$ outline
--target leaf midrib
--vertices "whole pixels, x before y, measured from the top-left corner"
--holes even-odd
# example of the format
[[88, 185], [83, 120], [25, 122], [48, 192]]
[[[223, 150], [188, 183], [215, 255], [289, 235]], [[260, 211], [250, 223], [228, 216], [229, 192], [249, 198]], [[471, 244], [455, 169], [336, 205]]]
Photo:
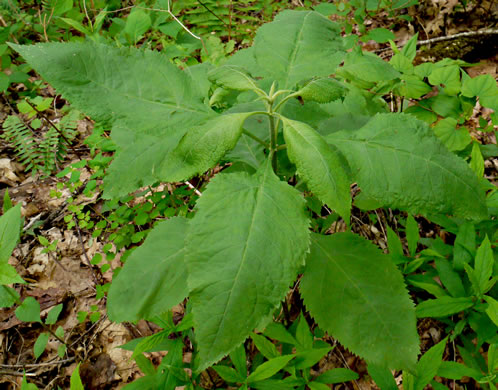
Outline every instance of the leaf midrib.
[[304, 29], [305, 29], [305, 23], [307, 19], [312, 13], [313, 12], [308, 12], [303, 19], [301, 26], [297, 34], [295, 41], [295, 45], [294, 45], [289, 57], [287, 68], [285, 72], [286, 77], [284, 78], [285, 82], [284, 84], [286, 89], [288, 86], [288, 81], [290, 77], [290, 74], [295, 65], [295, 62], [298, 50], [298, 43], [301, 42]]
[[[325, 169], [327, 173], [327, 176], [334, 187], [334, 191], [336, 192], [338, 191], [337, 184], [335, 181], [333, 175], [332, 177], [332, 172], [328, 164], [320, 150], [311, 142], [307, 139], [306, 138], [298, 129], [289, 124], [290, 127], [295, 130], [298, 135], [302, 138], [305, 143], [311, 147], [315, 151], [319, 158], [322, 165]], [[297, 162], [296, 160], [296, 164], [303, 165], [299, 158]], [[323, 142], [327, 145], [325, 141]], [[331, 206], [333, 205], [328, 205]]]
[[220, 336], [220, 332], [223, 328], [221, 325], [224, 321], [225, 314], [227, 309], [231, 304], [232, 295], [236, 285], [238, 283], [241, 272], [244, 267], [246, 260], [247, 260], [248, 244], [250, 242], [250, 238], [254, 231], [253, 226], [255, 222], [256, 216], [258, 214], [258, 210], [261, 204], [261, 200], [264, 192], [264, 185], [266, 184], [267, 174], [268, 170], [266, 169], [261, 183], [256, 189], [257, 192], [256, 201], [253, 207], [252, 211], [251, 223], [250, 221], [247, 237], [242, 253], [241, 261], [234, 279], [226, 303], [224, 307], [224, 312], [219, 323], [221, 324], [217, 328], [216, 334], [214, 340], [212, 344], [216, 345], [218, 340]]
[[475, 192], [473, 187], [464, 181], [460, 179], [460, 177], [442, 165], [433, 160], [425, 159], [421, 156], [412, 152], [405, 150], [395, 148], [381, 143], [364, 140], [351, 139], [343, 138], [334, 138], [331, 143], [334, 143], [334, 141], [343, 142], [356, 143], [362, 145], [366, 147], [371, 145], [380, 149], [384, 149], [391, 150], [396, 152], [403, 153], [420, 160], [428, 164], [438, 167], [442, 170], [448, 173], [452, 176], [456, 178], [456, 180], [464, 185], [464, 186], [469, 188], [472, 195], [481, 202], [477, 193]]

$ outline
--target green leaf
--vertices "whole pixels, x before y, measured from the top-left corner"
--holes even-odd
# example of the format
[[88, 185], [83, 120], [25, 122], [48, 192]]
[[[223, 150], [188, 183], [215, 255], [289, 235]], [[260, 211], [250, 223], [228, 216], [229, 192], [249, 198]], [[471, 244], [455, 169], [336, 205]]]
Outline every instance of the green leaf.
[[338, 99], [342, 97], [346, 94], [347, 90], [343, 84], [334, 79], [326, 77], [328, 78], [320, 78], [312, 79], [296, 92], [292, 94], [301, 97], [305, 101], [314, 101], [320, 103], [327, 103]]
[[239, 373], [241, 375], [245, 378], [247, 375], [247, 360], [244, 343], [242, 344], [233, 351], [230, 354], [230, 358], [232, 362], [236, 369]]
[[245, 376], [241, 376], [241, 374], [232, 368], [231, 367], [223, 366], [213, 366], [213, 368], [220, 377], [227, 382], [232, 383], [240, 383], [245, 381]]
[[[416, 76], [406, 74], [401, 75], [401, 84], [398, 86], [400, 95], [408, 98], [412, 98], [417, 99], [427, 94], [432, 91], [432, 88], [427, 84]], [[416, 106], [412, 106], [411, 108], [416, 108]], [[395, 59], [400, 57], [392, 57]]]
[[373, 40], [379, 43], [385, 43], [396, 38], [393, 32], [385, 28], [374, 28], [368, 32], [368, 34], [360, 39], [364, 42], [367, 42], [369, 40]]
[[303, 350], [311, 349], [313, 346], [313, 335], [310, 330], [307, 322], [302, 313], [301, 314], [297, 326], [295, 336], [298, 343], [297, 349], [298, 351]]
[[[369, 363], [368, 366], [368, 372], [374, 381], [379, 387], [380, 389], [385, 390], [397, 390], [398, 387], [391, 371], [386, 367], [373, 364]], [[408, 386], [406, 390], [409, 390]]]
[[35, 342], [33, 349], [35, 359], [38, 359], [43, 353], [44, 352], [49, 339], [49, 334], [44, 332], [40, 334]]
[[79, 368], [81, 363], [78, 363], [78, 364], [74, 370], [70, 378], [70, 390], [84, 390], [84, 389], [80, 376], [79, 372]]
[[404, 258], [403, 247], [401, 241], [397, 234], [388, 226], [386, 226], [388, 243], [389, 253], [391, 257], [396, 264], [402, 263]]
[[138, 8], [134, 8], [131, 12], [126, 19], [126, 25], [125, 23], [124, 33], [127, 38], [131, 43], [135, 44], [139, 40], [151, 26], [151, 19], [149, 15], [143, 10]]
[[407, 218], [406, 227], [406, 237], [409, 250], [412, 257], [415, 255], [418, 243], [420, 237], [418, 223], [410, 213]]
[[292, 345], [298, 345], [297, 340], [292, 335], [283, 325], [279, 323], [272, 322], [269, 323], [264, 332], [265, 336], [279, 341], [285, 343]]
[[340, 233], [329, 236], [312, 235], [312, 246], [301, 283], [301, 292], [306, 306], [321, 328], [328, 332], [353, 352], [373, 363], [393, 368], [407, 368], [414, 367], [419, 349], [413, 304], [410, 300], [404, 285], [402, 276], [390, 258], [384, 255], [369, 242], [351, 233]]
[[440, 280], [453, 297], [466, 297], [466, 292], [462, 280], [459, 274], [454, 270], [452, 265], [447, 259], [439, 257], [435, 259], [436, 270], [437, 269]]
[[[20, 235], [21, 221], [21, 205], [17, 204], [15, 207], [11, 208], [0, 217], [0, 263], [7, 263], [13, 250], [17, 244]], [[4, 285], [8, 283], [0, 283]]]
[[53, 15], [57, 16], [65, 13], [71, 10], [73, 6], [73, 0], [58, 0], [57, 2], [56, 0], [53, 9]]
[[489, 296], [484, 296], [484, 298], [488, 304], [488, 309], [487, 307], [486, 312], [491, 320], [498, 326], [498, 301]]
[[59, 316], [63, 308], [63, 304], [62, 303], [53, 307], [49, 312], [46, 318], [45, 323], [47, 325], [51, 325], [56, 323]]
[[478, 178], [482, 178], [484, 173], [484, 160], [478, 142], [474, 142], [472, 148], [471, 155], [470, 168], [474, 171]]
[[441, 120], [434, 126], [433, 130], [436, 135], [444, 144], [450, 151], [459, 151], [464, 149], [468, 145], [473, 141], [468, 131], [465, 127], [457, 128], [457, 119], [449, 117]]
[[254, 333], [250, 336], [256, 347], [266, 359], [271, 359], [280, 355], [277, 350], [274, 344], [269, 340], [265, 337]]
[[391, 65], [375, 55], [367, 52], [361, 54], [354, 52], [350, 52], [346, 58], [344, 65], [340, 69], [338, 73], [351, 80], [355, 80], [358, 79], [369, 82], [377, 82], [393, 80], [400, 77], [400, 73]]
[[489, 346], [488, 351], [488, 373], [492, 373], [498, 369], [498, 344], [494, 343]]
[[111, 164], [110, 173], [104, 181], [104, 191], [106, 198], [121, 196], [136, 189], [153, 183], [158, 180], [152, 175], [152, 166], [158, 166], [165, 157], [176, 145], [186, 130], [203, 121], [213, 113], [203, 100], [204, 95], [193, 81], [189, 73], [181, 71], [158, 52], [128, 48], [120, 48], [87, 42], [80, 43], [49, 43], [30, 46], [12, 45], [27, 61], [32, 67], [76, 108], [84, 112], [95, 120], [112, 125], [112, 138], [118, 147], [117, 159]]
[[326, 77], [333, 73], [344, 57], [344, 48], [339, 25], [316, 12], [308, 11], [295, 11], [287, 10], [278, 14], [273, 21], [262, 26], [257, 32], [253, 48], [254, 55], [257, 65], [264, 74], [278, 81], [280, 89], [288, 89], [298, 82], [314, 76]]
[[460, 70], [459, 66], [455, 65], [450, 65], [452, 66], [439, 67], [435, 69], [430, 73], [429, 77], [429, 81], [432, 85], [441, 86], [443, 87], [443, 91], [448, 95], [455, 95], [459, 93], [461, 87], [460, 74]]
[[287, 365], [296, 355], [286, 355], [274, 358], [258, 366], [254, 372], [250, 374], [247, 379], [247, 383], [252, 383], [263, 380], [269, 378], [275, 374]]
[[409, 114], [414, 116], [416, 118], [430, 124], [434, 123], [438, 119], [438, 115], [428, 108], [428, 104], [426, 100], [422, 100], [420, 105], [414, 105], [409, 107], [404, 110], [405, 114]]
[[[168, 137], [162, 137], [151, 136], [144, 134], [139, 138], [134, 140], [120, 150], [110, 166], [104, 179], [104, 197], [110, 199], [128, 194], [141, 187], [152, 184], [158, 180], [153, 173], [153, 167], [159, 165], [168, 154], [177, 145], [183, 134], [172, 134]], [[121, 135], [125, 144], [127, 139], [132, 139], [131, 130], [125, 135]], [[114, 125], [115, 135], [119, 131], [123, 131], [126, 127]]]
[[304, 201], [297, 191], [279, 180], [272, 171], [269, 161], [254, 175], [250, 176], [244, 173], [222, 174], [215, 177], [209, 184], [197, 204], [197, 213], [191, 221], [187, 242], [187, 252], [188, 282], [200, 358], [199, 370], [212, 364], [241, 344], [254, 328], [263, 328], [269, 320], [269, 316], [284, 296], [290, 284], [296, 278], [298, 269], [303, 264], [309, 241], [308, 222], [304, 207]]
[[414, 390], [423, 390], [425, 387], [433, 378], [437, 373], [440, 366], [442, 362], [442, 358], [445, 347], [446, 346], [447, 338], [446, 338], [431, 348], [422, 356], [417, 364]]
[[478, 380], [482, 377], [482, 374], [478, 371], [472, 368], [468, 367], [463, 364], [455, 362], [449, 361], [443, 361], [440, 365], [437, 371], [437, 375], [444, 378], [452, 379], [456, 380], [460, 380], [464, 377], [469, 377]]
[[[394, 54], [389, 62], [394, 68], [396, 70], [402, 73], [399, 79], [412, 82], [422, 82], [417, 76], [413, 75], [414, 71], [413, 72], [414, 67], [411, 61], [407, 57], [400, 53]], [[426, 87], [430, 88], [427, 84]]]
[[411, 374], [411, 373], [407, 371], [403, 371], [402, 373], [402, 377], [403, 389], [410, 390], [415, 390], [415, 376]]
[[481, 294], [480, 284], [477, 276], [473, 268], [468, 264], [464, 264], [465, 271], [467, 274], [469, 280], [470, 280], [474, 293], [476, 296], [480, 296]]
[[61, 17], [57, 19], [62, 21], [79, 32], [83, 34], [88, 36], [92, 34], [92, 32], [79, 22], [73, 19]]
[[163, 181], [172, 182], [186, 180], [197, 174], [203, 173], [214, 166], [228, 151], [234, 148], [242, 133], [242, 128], [244, 121], [253, 113], [237, 113], [235, 114], [228, 114], [215, 117], [200, 125], [193, 128], [186, 133], [175, 148], [156, 170], [157, 177]]
[[450, 116], [455, 118], [459, 118], [463, 110], [461, 104], [461, 102], [459, 98], [455, 96], [449, 96], [441, 93], [429, 99], [425, 102], [430, 103], [430, 108], [437, 114], [443, 117], [447, 117]]
[[35, 384], [31, 384], [27, 382], [26, 376], [24, 373], [23, 378], [21, 385], [21, 390], [38, 390], [38, 388]]
[[27, 297], [22, 303], [15, 311], [16, 316], [20, 321], [27, 322], [41, 322], [40, 315], [40, 305], [36, 299], [32, 297]]
[[312, 349], [296, 353], [296, 359], [292, 362], [296, 369], [302, 370], [313, 367], [316, 364], [326, 355], [334, 348], [330, 346], [329, 347]]
[[3, 214], [4, 214], [10, 209], [14, 206], [11, 199], [9, 195], [8, 189], [6, 189], [5, 192], [3, 200], [3, 204], [2, 208], [3, 210]]
[[0, 262], [0, 285], [6, 285], [16, 283], [24, 284], [26, 283], [17, 272], [15, 268], [9, 264], [8, 263]]
[[316, 382], [308, 382], [307, 385], [311, 390], [329, 390], [330, 388], [330, 387], [322, 383]]
[[10, 79], [8, 75], [2, 72], [0, 72], [0, 92], [2, 93], [6, 92], [10, 84]]
[[19, 295], [16, 290], [13, 289], [7, 286], [1, 285], [0, 286], [0, 308], [5, 308], [10, 307], [14, 304], [18, 302], [19, 302]]
[[477, 279], [480, 293], [484, 293], [487, 292], [490, 283], [489, 280], [492, 276], [493, 272], [493, 266], [495, 261], [491, 244], [487, 235], [478, 249], [475, 259], [474, 269], [475, 275]]
[[146, 352], [154, 351], [157, 346], [160, 346], [168, 340], [170, 333], [171, 335], [171, 330], [167, 329], [154, 334], [143, 338], [135, 347], [132, 354], [131, 359], [135, 359], [143, 353]]
[[466, 222], [459, 226], [457, 235], [454, 243], [453, 252], [453, 261], [455, 270], [460, 271], [464, 270], [464, 265], [469, 263], [472, 259], [474, 257], [476, 244], [476, 234], [474, 224], [469, 222]]
[[303, 122], [293, 121], [283, 117], [284, 135], [287, 146], [287, 151], [290, 161], [296, 165], [298, 175], [300, 175], [317, 197], [331, 208], [335, 210], [349, 223], [351, 206], [350, 183], [347, 161], [337, 149], [328, 145], [324, 138], [312, 128]]
[[447, 297], [443, 297], [435, 299], [431, 299], [424, 301], [417, 305], [416, 310], [416, 314], [418, 318], [431, 317], [445, 317], [454, 314], [458, 313], [475, 305], [471, 297], [466, 297], [454, 298], [446, 296]]
[[416, 53], [417, 41], [418, 37], [418, 33], [416, 33], [403, 47], [401, 51], [402, 54], [406, 56], [409, 60], [413, 61], [415, 59]]
[[327, 371], [315, 378], [315, 382], [327, 384], [331, 384], [347, 382], [349, 381], [358, 379], [359, 375], [355, 372], [348, 369], [342, 368], [336, 368]]
[[495, 79], [489, 74], [481, 75], [473, 78], [468, 77], [464, 81], [462, 87], [462, 95], [467, 97], [471, 97], [480, 96], [478, 97], [487, 96], [492, 96], [497, 94], [498, 92]]
[[142, 372], [147, 376], [154, 375], [156, 374], [156, 370], [154, 366], [150, 360], [140, 353], [139, 355], [135, 356], [134, 359], [137, 365]]
[[60, 326], [58, 326], [55, 332], [55, 335], [60, 338], [64, 338], [64, 329]]
[[432, 380], [431, 380], [429, 384], [432, 386], [433, 390], [448, 390], [448, 387], [438, 382], [434, 379]]
[[409, 115], [399, 114], [378, 114], [362, 128], [354, 132], [342, 131], [328, 135], [325, 140], [335, 145], [343, 152], [350, 164], [354, 179], [368, 196], [391, 207], [403, 209], [415, 214], [425, 214], [429, 213], [452, 214], [463, 217], [479, 219], [488, 217], [484, 194], [475, 175], [468, 167], [464, 161], [448, 151], [432, 133], [426, 124]]
[[244, 68], [234, 65], [226, 65], [212, 69], [207, 75], [210, 81], [226, 89], [233, 89], [243, 91], [250, 90], [257, 91], [261, 91], [252, 77]]
[[185, 218], [176, 217], [159, 223], [149, 234], [145, 242], [128, 257], [124, 267], [111, 285], [108, 296], [108, 303], [107, 307], [109, 318], [114, 322], [133, 321], [152, 317], [168, 310], [182, 301], [188, 294], [186, 266], [184, 262], [185, 250], [184, 241], [188, 225]]

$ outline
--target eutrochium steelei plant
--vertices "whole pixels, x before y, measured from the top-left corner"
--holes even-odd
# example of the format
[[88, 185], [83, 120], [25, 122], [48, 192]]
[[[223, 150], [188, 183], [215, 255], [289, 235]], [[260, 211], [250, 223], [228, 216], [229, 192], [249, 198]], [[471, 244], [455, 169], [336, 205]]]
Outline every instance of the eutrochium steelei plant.
[[[188, 298], [193, 316], [195, 340], [199, 356], [197, 371], [211, 366], [240, 345], [254, 329], [264, 329], [294, 281], [302, 274], [299, 290], [306, 307], [318, 325], [367, 362], [393, 369], [413, 369], [419, 352], [415, 310], [396, 264], [369, 241], [351, 232], [323, 235], [312, 233], [303, 193], [311, 193], [349, 224], [351, 205], [350, 185], [356, 182], [365, 198], [377, 204], [418, 214], [446, 214], [479, 221], [487, 216], [485, 194], [476, 175], [463, 160], [447, 150], [426, 123], [408, 114], [391, 113], [377, 91], [388, 91], [399, 83], [400, 73], [389, 64], [357, 47], [349, 52], [336, 24], [316, 12], [286, 11], [258, 30], [253, 47], [240, 51], [219, 68], [204, 63], [181, 70], [160, 53], [93, 43], [47, 43], [30, 46], [11, 45], [73, 105], [95, 120], [112, 127], [112, 138], [119, 150], [104, 179], [104, 198], [116, 198], [157, 182], [182, 182], [209, 170], [221, 162], [232, 162], [230, 168], [212, 177], [197, 201], [193, 218], [174, 217], [157, 224], [141, 247], [134, 251], [111, 286], [108, 297], [108, 318], [118, 322], [152, 318]], [[369, 74], [364, 84], [348, 82], [348, 74]]]

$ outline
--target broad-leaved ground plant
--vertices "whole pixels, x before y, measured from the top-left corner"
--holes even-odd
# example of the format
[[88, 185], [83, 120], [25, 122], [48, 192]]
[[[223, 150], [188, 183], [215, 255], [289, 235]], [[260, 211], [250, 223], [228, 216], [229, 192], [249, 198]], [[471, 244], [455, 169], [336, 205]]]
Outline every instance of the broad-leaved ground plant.
[[129, 256], [124, 267], [113, 282], [108, 295], [108, 315], [114, 322], [156, 318], [188, 297], [193, 320], [194, 340], [199, 355], [194, 367], [200, 372], [236, 350], [255, 329], [264, 329], [298, 275], [302, 274], [299, 287], [304, 304], [320, 327], [374, 367], [411, 370], [417, 379], [418, 340], [415, 309], [395, 262], [367, 240], [351, 232], [324, 235], [311, 232], [303, 194], [312, 193], [349, 224], [351, 205], [350, 184], [357, 183], [365, 201], [418, 214], [450, 215], [479, 222], [488, 216], [484, 189], [469, 164], [447, 149], [426, 123], [406, 113], [391, 113], [379, 91], [386, 93], [401, 81], [401, 73], [390, 64], [356, 47], [348, 52], [350, 40], [343, 40], [338, 25], [318, 13], [307, 11], [286, 11], [258, 30], [253, 47], [238, 52], [220, 68], [204, 64], [181, 70], [157, 52], [115, 47], [89, 42], [40, 44], [32, 46], [11, 45], [76, 108], [112, 127], [112, 138], [119, 150], [104, 179], [104, 198], [116, 198], [157, 182], [181, 182], [209, 171], [222, 161], [232, 165], [211, 179], [197, 202], [193, 218], [175, 217], [156, 224], [144, 243]]

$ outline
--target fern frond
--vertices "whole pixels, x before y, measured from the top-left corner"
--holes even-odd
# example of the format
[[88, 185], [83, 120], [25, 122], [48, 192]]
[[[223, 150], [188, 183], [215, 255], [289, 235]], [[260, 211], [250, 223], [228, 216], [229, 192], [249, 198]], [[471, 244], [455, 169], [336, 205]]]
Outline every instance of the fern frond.
[[[254, 33], [260, 19], [255, 17], [250, 13], [260, 12], [263, 6], [264, 1], [246, 0], [241, 0], [237, 1], [229, 0], [203, 0], [202, 2], [195, 0], [186, 0], [180, 1], [177, 6], [182, 7], [176, 11], [183, 13], [183, 19], [190, 25], [195, 26], [195, 30], [202, 34], [206, 33], [216, 32], [222, 35], [229, 35], [234, 38], [241, 38]], [[252, 21], [257, 23], [246, 23]]]
[[0, 136], [13, 145], [20, 163], [25, 164], [25, 171], [31, 170], [35, 173], [40, 170], [47, 175], [54, 171], [58, 162], [62, 162], [67, 154], [69, 146], [68, 142], [71, 142], [77, 134], [77, 126], [80, 113], [74, 109], [64, 116], [57, 126], [58, 130], [50, 126], [40, 139], [36, 137], [26, 124], [18, 117], [14, 115], [9, 116], [4, 122], [3, 127], [4, 133]]
[[37, 141], [31, 130], [27, 126], [27, 125], [14, 115], [9, 115], [3, 123], [3, 128], [4, 132], [1, 137], [13, 145], [20, 162], [26, 166], [26, 170], [30, 170], [37, 171], [39, 168], [39, 157], [37, 145]]
[[59, 134], [54, 128], [50, 127], [45, 133], [42, 140], [39, 145], [39, 161], [43, 171], [48, 174], [53, 171], [56, 166], [56, 158], [58, 150]]
[[0, 0], [0, 10], [3, 10], [9, 13], [19, 13], [20, 10], [18, 2], [15, 0]]
[[58, 144], [57, 149], [56, 160], [60, 162], [64, 159], [67, 154], [69, 148], [68, 141], [71, 142], [75, 138], [77, 134], [77, 130], [78, 122], [80, 115], [79, 111], [71, 110], [67, 115], [63, 117], [59, 123], [59, 128], [63, 135], [58, 137]]

